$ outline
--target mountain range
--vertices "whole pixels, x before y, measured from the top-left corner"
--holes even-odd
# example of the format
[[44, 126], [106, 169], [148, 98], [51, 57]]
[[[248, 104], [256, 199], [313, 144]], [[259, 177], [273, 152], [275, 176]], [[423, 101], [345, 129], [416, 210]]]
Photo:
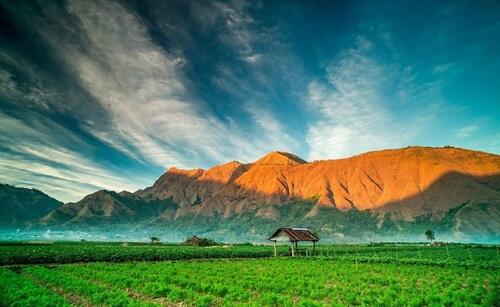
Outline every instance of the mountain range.
[[0, 201], [2, 213], [2, 227], [27, 227], [32, 230], [55, 229], [71, 229], [165, 234], [170, 240], [178, 240], [192, 234], [205, 235], [223, 241], [261, 241], [276, 228], [283, 226], [310, 227], [327, 241], [421, 240], [426, 229], [433, 228], [439, 237], [450, 240], [496, 242], [500, 240], [500, 155], [457, 148], [408, 147], [401, 149], [375, 151], [343, 159], [308, 162], [292, 154], [278, 151], [270, 153], [250, 164], [234, 161], [207, 169], [189, 169], [169, 168], [152, 186], [135, 192], [115, 192], [102, 190], [89, 195], [77, 202], [63, 204], [36, 190], [20, 189], [4, 185], [0, 186]]

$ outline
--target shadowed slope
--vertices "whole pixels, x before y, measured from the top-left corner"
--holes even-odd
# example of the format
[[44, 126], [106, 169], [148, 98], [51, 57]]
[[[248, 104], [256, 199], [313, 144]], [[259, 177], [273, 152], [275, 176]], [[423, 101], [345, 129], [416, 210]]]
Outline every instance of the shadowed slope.
[[[477, 233], [496, 236], [500, 231], [499, 211], [500, 205], [500, 157], [496, 155], [454, 148], [438, 148], [410, 147], [410, 148], [372, 152], [345, 159], [318, 161], [308, 163], [292, 155], [276, 152], [266, 156], [254, 163], [244, 164], [235, 161], [207, 169], [182, 170], [172, 167], [150, 187], [133, 193], [123, 192], [119, 194], [103, 191], [88, 196], [78, 203], [67, 204], [45, 217], [42, 222], [53, 224], [68, 224], [96, 222], [125, 223], [137, 222], [169, 226], [199, 228], [203, 224], [214, 231], [222, 231], [227, 234], [228, 223], [235, 223], [242, 228], [264, 221], [289, 222], [318, 227], [327, 233], [338, 220], [349, 221], [353, 227], [357, 223], [364, 223], [367, 231], [376, 231], [380, 228], [405, 229], [406, 225], [423, 221], [426, 226], [438, 221], [441, 226], [456, 233]], [[356, 225], [355, 229], [364, 231]]]
[[13, 226], [26, 224], [40, 217], [61, 206], [62, 203], [38, 190], [34, 189], [20, 188], [4, 184], [0, 184], [0, 224]]
[[[474, 201], [497, 203], [500, 168], [500, 156], [455, 148], [435, 148], [411, 147], [403, 149], [372, 152], [345, 159], [318, 161], [310, 163], [298, 162], [281, 153], [272, 153], [252, 164], [242, 164], [234, 162], [212, 168], [206, 171], [200, 170], [180, 171], [174, 168], [169, 170], [150, 188], [136, 192], [140, 196], [147, 196], [152, 199], [163, 199], [171, 196], [177, 204], [189, 207], [180, 211], [210, 215], [217, 213], [227, 216], [241, 211], [248, 204], [281, 204], [302, 199], [317, 198], [320, 206], [333, 207], [344, 210], [351, 209], [365, 210], [371, 209], [378, 214], [393, 213], [397, 219], [411, 220], [420, 215], [427, 214], [438, 216], [460, 204]], [[439, 184], [432, 185], [439, 180]]]

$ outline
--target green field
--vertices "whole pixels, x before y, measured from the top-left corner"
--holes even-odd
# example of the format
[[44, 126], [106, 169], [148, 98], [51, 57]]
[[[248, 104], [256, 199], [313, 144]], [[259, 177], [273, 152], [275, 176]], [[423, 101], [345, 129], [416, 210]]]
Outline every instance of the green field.
[[93, 305], [120, 306], [192, 305], [197, 306], [271, 305], [280, 306], [384, 305], [389, 306], [467, 306], [472, 305], [497, 306], [500, 301], [500, 258], [497, 247], [474, 246], [470, 245], [428, 246], [416, 244], [342, 245], [320, 245], [317, 257], [285, 257], [288, 250], [285, 246], [278, 248], [280, 257], [272, 258], [273, 250], [270, 246], [197, 247], [160, 245], [80, 244], [59, 243], [47, 245], [22, 245], [0, 246], [0, 261], [4, 265], [0, 270], [0, 305], [33, 306]]

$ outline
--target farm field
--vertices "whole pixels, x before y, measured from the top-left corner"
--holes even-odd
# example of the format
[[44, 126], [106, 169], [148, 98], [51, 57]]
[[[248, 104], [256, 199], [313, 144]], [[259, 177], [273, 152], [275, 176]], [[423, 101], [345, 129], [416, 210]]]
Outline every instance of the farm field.
[[[31, 264], [53, 264], [84, 262], [111, 262], [176, 260], [234, 258], [249, 258], [272, 257], [274, 253], [272, 246], [250, 246], [246, 245], [199, 247], [181, 245], [147, 244], [91, 243], [71, 243], [57, 242], [53, 244], [11, 244], [0, 245], [0, 265]], [[393, 244], [339, 245], [329, 244], [331, 245], [319, 245], [317, 249], [317, 256], [363, 262], [397, 262], [413, 264], [452, 264], [464, 266], [491, 268], [500, 268], [500, 249], [496, 246], [453, 244], [446, 246], [427, 246], [423, 244]], [[278, 256], [284, 256], [289, 254], [288, 246], [278, 246], [277, 251]], [[310, 255], [311, 246], [307, 247]]]
[[[500, 300], [500, 258], [496, 247], [464, 245], [437, 246], [384, 244], [380, 245], [320, 245], [316, 257], [271, 257], [274, 249], [269, 246], [200, 247], [159, 245], [136, 245], [122, 246], [118, 244], [59, 244], [49, 245], [24, 245], [0, 246], [0, 257], [3, 265], [0, 269], [0, 305], [35, 306], [97, 305], [112, 306], [222, 306], [272, 306], [325, 306], [358, 305], [423, 306], [466, 306], [473, 305], [496, 306]], [[278, 248], [279, 255], [285, 255], [288, 250], [285, 246]], [[138, 258], [156, 251], [156, 256], [144, 259]], [[32, 258], [22, 258], [31, 253]], [[55, 259], [58, 250], [61, 254]], [[18, 259], [31, 259], [25, 262]]]

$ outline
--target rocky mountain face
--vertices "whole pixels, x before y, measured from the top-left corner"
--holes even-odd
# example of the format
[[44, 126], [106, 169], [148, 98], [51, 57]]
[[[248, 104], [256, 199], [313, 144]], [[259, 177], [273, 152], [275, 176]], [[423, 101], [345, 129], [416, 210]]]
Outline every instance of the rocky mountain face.
[[11, 226], [15, 227], [25, 225], [47, 214], [62, 205], [62, 203], [36, 189], [32, 189], [20, 188], [4, 184], [0, 184], [0, 225], [5, 227]]
[[[465, 205], [469, 208], [481, 204], [494, 205], [492, 211], [497, 211], [500, 204], [500, 156], [491, 154], [455, 148], [434, 148], [411, 147], [403, 149], [372, 152], [344, 159], [317, 161], [309, 163], [291, 154], [279, 152], [272, 152], [254, 163], [246, 164], [232, 162], [208, 169], [182, 170], [170, 168], [152, 187], [136, 192], [135, 195], [149, 199], [162, 199], [171, 198], [180, 206], [176, 216], [191, 213], [209, 215], [221, 214], [226, 217], [239, 213], [250, 207], [264, 208], [268, 205], [285, 205], [290, 202], [308, 199], [315, 199], [315, 208], [307, 215], [313, 217], [321, 207], [329, 207], [344, 210], [368, 210], [381, 217], [389, 213], [394, 220], [414, 221], [418, 216], [427, 215], [437, 219], [441, 218], [452, 209]], [[272, 211], [264, 213], [272, 217]]]
[[87, 196], [79, 202], [64, 204], [37, 220], [38, 225], [65, 226], [126, 224], [167, 229], [171, 233], [205, 234], [218, 239], [264, 238], [267, 233], [278, 226], [300, 226], [311, 227], [321, 234], [333, 238], [362, 237], [375, 240], [392, 236], [396, 233], [423, 233], [428, 226], [457, 239], [486, 237], [500, 239], [500, 156], [486, 153], [456, 148], [409, 147], [402, 149], [375, 151], [344, 159], [307, 162], [291, 153], [273, 152], [252, 163], [246, 164], [234, 161], [207, 169], [182, 170], [174, 167], [167, 170], [152, 186], [134, 193], [101, 191]]

